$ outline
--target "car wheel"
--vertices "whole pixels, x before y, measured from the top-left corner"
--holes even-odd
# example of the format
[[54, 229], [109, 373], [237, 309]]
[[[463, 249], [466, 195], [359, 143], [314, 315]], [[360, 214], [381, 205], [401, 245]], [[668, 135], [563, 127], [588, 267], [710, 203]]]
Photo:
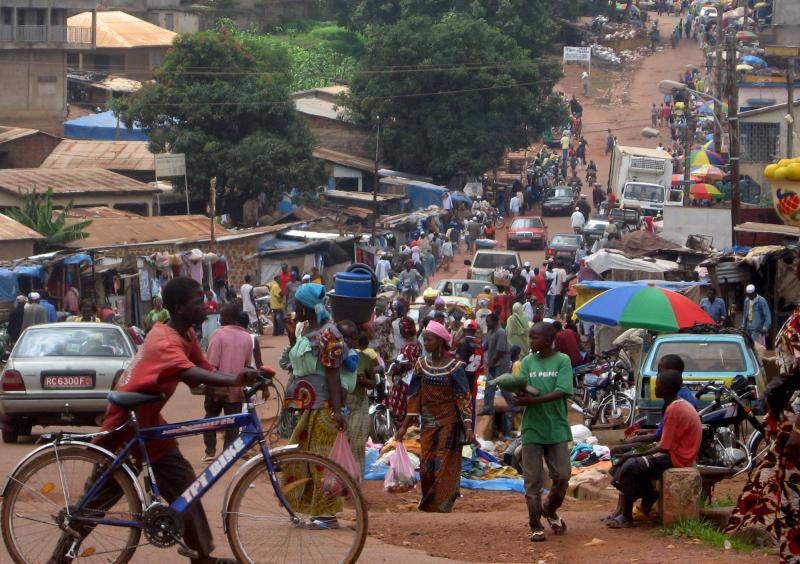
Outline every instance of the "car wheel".
[[10, 426], [2, 428], [2, 439], [3, 443], [9, 444], [13, 444], [17, 442], [19, 436], [19, 432], [18, 427], [14, 424], [7, 424]]
[[513, 243], [509, 240], [507, 240], [506, 248], [509, 250], [511, 250], [515, 247], [513, 247]]
[[23, 436], [29, 436], [32, 434], [32, 430], [33, 424], [29, 422], [25, 422], [17, 424], [17, 429], [18, 435]]

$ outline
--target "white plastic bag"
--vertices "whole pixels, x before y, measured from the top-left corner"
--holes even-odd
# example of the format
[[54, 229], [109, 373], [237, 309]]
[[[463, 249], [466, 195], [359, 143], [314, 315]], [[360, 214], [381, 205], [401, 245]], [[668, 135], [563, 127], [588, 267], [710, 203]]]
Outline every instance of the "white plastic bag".
[[416, 476], [415, 471], [407, 452], [402, 442], [398, 442], [393, 454], [389, 460], [389, 469], [386, 474], [384, 482], [384, 487], [387, 492], [394, 493], [404, 493], [413, 490], [416, 484]]

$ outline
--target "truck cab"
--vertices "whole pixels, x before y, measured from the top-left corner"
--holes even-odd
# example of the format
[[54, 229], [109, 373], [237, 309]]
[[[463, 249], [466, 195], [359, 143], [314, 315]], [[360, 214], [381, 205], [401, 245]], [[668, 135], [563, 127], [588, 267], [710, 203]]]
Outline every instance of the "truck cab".
[[[747, 379], [749, 384], [755, 385], [758, 392], [758, 398], [763, 398], [765, 383], [765, 375], [758, 357], [747, 339], [742, 334], [697, 334], [684, 333], [662, 335], [656, 338], [649, 350], [642, 364], [636, 392], [640, 419], [644, 419], [643, 426], [652, 427], [657, 426], [662, 416], [663, 401], [655, 396], [655, 385], [658, 363], [666, 354], [675, 354], [681, 357], [685, 365], [683, 376], [684, 385], [694, 394], [710, 382], [718, 385], [722, 383], [729, 387], [734, 377], [741, 375]], [[698, 409], [706, 406], [714, 399], [712, 393], [700, 398], [698, 402]], [[751, 404], [754, 410], [762, 410], [762, 401], [758, 399]]]

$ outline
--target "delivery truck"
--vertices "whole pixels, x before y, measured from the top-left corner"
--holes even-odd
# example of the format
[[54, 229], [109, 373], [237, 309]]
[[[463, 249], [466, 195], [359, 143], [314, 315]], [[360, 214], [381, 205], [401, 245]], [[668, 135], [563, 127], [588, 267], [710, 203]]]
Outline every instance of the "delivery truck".
[[616, 145], [613, 150], [610, 167], [609, 184], [621, 206], [638, 206], [644, 215], [656, 216], [661, 212], [665, 206], [683, 206], [683, 193], [680, 188], [672, 189], [671, 183], [673, 170], [671, 155], [665, 151], [653, 149]]

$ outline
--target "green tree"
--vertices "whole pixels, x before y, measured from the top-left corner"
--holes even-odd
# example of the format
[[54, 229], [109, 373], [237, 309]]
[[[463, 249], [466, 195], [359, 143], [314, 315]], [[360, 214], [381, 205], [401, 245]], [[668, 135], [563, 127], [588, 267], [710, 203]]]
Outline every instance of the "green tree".
[[191, 191], [206, 198], [211, 178], [216, 177], [219, 209], [235, 210], [246, 199], [264, 193], [271, 204], [277, 202], [283, 193], [295, 188], [302, 192], [313, 191], [322, 179], [322, 165], [312, 158], [313, 139], [306, 125], [296, 113], [289, 89], [291, 82], [289, 57], [284, 49], [256, 42], [245, 46], [226, 30], [179, 36], [155, 74], [155, 82], [145, 86], [134, 96], [119, 101], [114, 105], [127, 125], [137, 121], [150, 135], [150, 149], [154, 152], [185, 153]]
[[85, 230], [91, 224], [91, 220], [77, 222], [70, 224], [65, 223], [67, 216], [74, 206], [72, 200], [61, 210], [57, 212], [54, 209], [52, 187], [44, 193], [37, 193], [36, 189], [26, 194], [21, 207], [9, 209], [3, 212], [7, 216], [24, 225], [36, 231], [45, 237], [45, 241], [36, 243], [35, 248], [37, 253], [45, 251], [53, 247], [62, 247], [67, 243], [89, 237]]
[[455, 173], [480, 174], [493, 167], [507, 149], [528, 146], [530, 140], [552, 124], [561, 122], [564, 117], [563, 103], [548, 94], [560, 75], [560, 66], [542, 61], [532, 62], [529, 52], [519, 47], [514, 40], [483, 21], [461, 13], [451, 13], [438, 20], [422, 17], [405, 18], [396, 24], [384, 27], [368, 41], [366, 55], [362, 62], [363, 71], [355, 74], [350, 93], [343, 101], [354, 120], [366, 124], [374, 124], [376, 115], [381, 117], [383, 142], [387, 156], [399, 169], [445, 180]]

